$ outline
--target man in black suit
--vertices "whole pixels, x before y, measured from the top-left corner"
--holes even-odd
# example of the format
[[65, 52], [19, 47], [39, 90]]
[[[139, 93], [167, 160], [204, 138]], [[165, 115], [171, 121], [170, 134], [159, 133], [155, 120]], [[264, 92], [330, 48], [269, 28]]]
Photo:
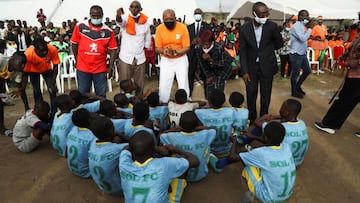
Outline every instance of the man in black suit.
[[197, 71], [198, 67], [198, 61], [196, 56], [195, 49], [196, 45], [199, 45], [200, 42], [199, 37], [204, 30], [209, 30], [211, 29], [209, 24], [205, 22], [202, 21], [202, 9], [198, 8], [194, 10], [194, 16], [195, 22], [189, 25], [188, 28], [191, 43], [190, 50], [188, 53], [189, 67], [189, 72], [188, 76], [190, 93], [189, 97], [191, 97], [193, 92], [194, 84], [195, 72]]
[[18, 26], [17, 26], [14, 28], [15, 32], [15, 41], [17, 45], [17, 51], [25, 52], [25, 51], [29, 46], [30, 48], [31, 43], [31, 39], [29, 34], [25, 32]]
[[240, 57], [241, 67], [244, 83], [245, 81], [247, 96], [247, 106], [249, 110], [249, 119], [252, 124], [257, 117], [256, 103], [259, 83], [260, 83], [260, 116], [267, 114], [270, 102], [272, 86], [273, 76], [277, 71], [277, 60], [274, 51], [282, 47], [283, 45], [283, 41], [280, 33], [277, 24], [267, 19], [269, 15], [269, 8], [262, 2], [255, 2], [252, 9], [255, 18], [244, 24], [241, 29], [240, 36]]

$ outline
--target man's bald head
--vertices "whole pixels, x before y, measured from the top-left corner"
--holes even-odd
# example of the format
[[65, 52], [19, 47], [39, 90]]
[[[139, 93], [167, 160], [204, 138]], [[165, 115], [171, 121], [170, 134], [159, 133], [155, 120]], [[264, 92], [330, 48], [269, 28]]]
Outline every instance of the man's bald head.
[[166, 9], [165, 11], [164, 9], [163, 16], [163, 21], [165, 22], [170, 21], [174, 21], [176, 20], [175, 11], [171, 9]]

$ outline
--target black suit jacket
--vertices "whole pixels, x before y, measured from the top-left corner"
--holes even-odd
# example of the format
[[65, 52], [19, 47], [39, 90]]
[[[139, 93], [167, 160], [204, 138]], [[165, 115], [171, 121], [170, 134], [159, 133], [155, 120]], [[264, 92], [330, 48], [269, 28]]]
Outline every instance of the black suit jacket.
[[190, 38], [190, 42], [191, 44], [189, 53], [188, 51], [189, 60], [195, 59], [196, 58], [194, 50], [195, 48], [194, 44], [193, 46], [192, 43], [193, 39], [197, 37], [200, 37], [201, 33], [205, 30], [211, 30], [211, 28], [209, 24], [207, 23], [202, 21], [201, 24], [201, 26], [199, 31], [196, 35], [195, 32], [195, 22], [187, 26]]
[[254, 71], [253, 68], [256, 62], [256, 58], [259, 57], [259, 64], [262, 72], [265, 77], [273, 77], [274, 74], [276, 74], [278, 68], [275, 53], [274, 51], [282, 47], [283, 43], [282, 37], [278, 29], [277, 24], [273, 22], [268, 20], [263, 26], [262, 34], [259, 47], [257, 47], [255, 34], [253, 24], [253, 19], [242, 26], [240, 32], [240, 54], [241, 70], [243, 74], [248, 73], [250, 74]]
[[[31, 39], [30, 35], [24, 32], [25, 42], [27, 46], [26, 48], [30, 47], [31, 43]], [[20, 47], [19, 42], [20, 44], [19, 40], [18, 35], [19, 37], [19, 34], [14, 37], [16, 37], [15, 41], [17, 45], [17, 51], [19, 51]]]

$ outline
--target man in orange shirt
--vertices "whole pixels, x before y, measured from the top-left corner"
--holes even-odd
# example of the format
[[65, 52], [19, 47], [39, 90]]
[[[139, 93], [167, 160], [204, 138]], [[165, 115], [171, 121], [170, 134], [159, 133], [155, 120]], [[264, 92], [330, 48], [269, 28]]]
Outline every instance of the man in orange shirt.
[[172, 9], [168, 9], [163, 12], [163, 23], [157, 27], [155, 39], [155, 45], [157, 53], [161, 54], [160, 68], [159, 89], [159, 94], [160, 102], [167, 103], [169, 100], [173, 80], [175, 74], [177, 81], [179, 89], [184, 89], [189, 96], [188, 69], [188, 59], [186, 54], [190, 48], [190, 39], [188, 31], [186, 25], [180, 22], [176, 21], [175, 13]]
[[[26, 49], [25, 53], [27, 60], [24, 70], [23, 78], [22, 81], [27, 81], [29, 75], [33, 90], [35, 103], [40, 100], [43, 100], [42, 93], [40, 87], [40, 76], [41, 74], [46, 83], [50, 97], [51, 107], [51, 112], [53, 116], [56, 112], [56, 108], [55, 99], [57, 90], [56, 85], [56, 79], [58, 71], [58, 65], [60, 61], [58, 54], [57, 48], [51, 45], [46, 43], [42, 36], [37, 36], [34, 40], [33, 45]], [[25, 88], [26, 84], [27, 83], [23, 83], [22, 88]]]
[[[323, 24], [323, 21], [322, 16], [318, 16], [318, 24], [314, 26], [311, 35], [311, 40], [312, 38], [311, 46], [315, 51], [315, 59], [318, 60], [319, 60], [320, 55], [321, 51], [322, 51], [328, 48], [328, 40], [326, 39], [327, 31], [327, 26]], [[320, 73], [324, 73], [322, 69], [323, 69], [323, 67], [326, 67], [325, 60], [322, 60], [323, 61], [319, 61], [320, 67]], [[321, 67], [321, 63], [324, 66], [322, 67]]]

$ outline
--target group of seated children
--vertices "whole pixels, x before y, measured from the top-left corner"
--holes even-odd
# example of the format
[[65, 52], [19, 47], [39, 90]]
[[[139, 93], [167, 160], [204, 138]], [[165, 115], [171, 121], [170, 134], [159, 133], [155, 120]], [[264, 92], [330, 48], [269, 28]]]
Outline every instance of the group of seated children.
[[[49, 134], [52, 146], [60, 156], [67, 157], [68, 167], [73, 174], [83, 178], [91, 177], [101, 190], [111, 195], [123, 195], [126, 202], [180, 202], [187, 181], [191, 182], [203, 180], [208, 175], [208, 162], [217, 174], [230, 162], [242, 161], [245, 166], [242, 173], [250, 189], [242, 198], [252, 201], [255, 196], [263, 202], [284, 201], [291, 195], [296, 175], [296, 166], [302, 163], [309, 143], [305, 123], [297, 118], [302, 106], [297, 100], [288, 99], [281, 107], [279, 116], [266, 115], [258, 119], [254, 128], [250, 132], [248, 124], [248, 109], [241, 107], [245, 97], [239, 92], [233, 92], [229, 98], [230, 107], [224, 107], [225, 95], [222, 91], [214, 90], [210, 96], [208, 108], [200, 108], [206, 102], [190, 102], [186, 100], [187, 96], [185, 90], [178, 90], [175, 95], [175, 101], [171, 101], [167, 104], [160, 104], [158, 93], [152, 92], [140, 98], [130, 94], [135, 89], [123, 87], [124, 92], [114, 96], [114, 102], [104, 98], [84, 103], [84, 96], [74, 89], [69, 95], [64, 94], [57, 97], [56, 102], [59, 109], [50, 125], [49, 120], [49, 106], [45, 101], [37, 102], [34, 109], [27, 112], [15, 125], [13, 139], [16, 147], [23, 152], [29, 152], [37, 148], [44, 134]], [[280, 122], [268, 122], [272, 119], [281, 119]]]

